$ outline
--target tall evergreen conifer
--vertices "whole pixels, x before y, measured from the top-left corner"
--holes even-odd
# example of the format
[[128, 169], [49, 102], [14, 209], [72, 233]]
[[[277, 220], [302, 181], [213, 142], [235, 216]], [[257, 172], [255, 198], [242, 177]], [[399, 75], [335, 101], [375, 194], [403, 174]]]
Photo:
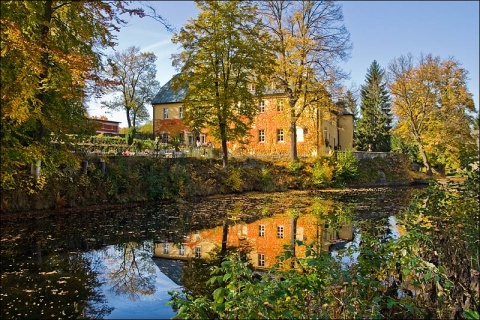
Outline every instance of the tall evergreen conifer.
[[390, 130], [391, 128], [390, 99], [384, 78], [385, 73], [375, 59], [367, 71], [365, 84], [361, 86], [361, 94], [360, 117], [357, 123], [355, 139], [356, 150], [364, 151], [385, 152], [390, 151]]

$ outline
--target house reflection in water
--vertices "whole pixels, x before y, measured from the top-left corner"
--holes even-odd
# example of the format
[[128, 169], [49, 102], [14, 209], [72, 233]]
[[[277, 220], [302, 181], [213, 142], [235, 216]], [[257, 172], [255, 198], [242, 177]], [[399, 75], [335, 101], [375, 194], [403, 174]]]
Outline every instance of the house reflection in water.
[[[300, 215], [296, 220], [286, 213], [259, 220], [249, 224], [241, 223], [229, 226], [227, 241], [227, 247], [237, 247], [248, 245], [251, 249], [249, 256], [251, 263], [258, 269], [269, 268], [278, 262], [276, 258], [284, 253], [285, 246], [289, 247], [292, 241], [292, 230], [296, 227], [295, 239], [300, 240], [307, 244], [315, 244], [328, 251], [330, 246], [342, 240], [350, 242], [353, 238], [353, 230], [351, 222], [335, 228], [331, 227], [325, 227], [318, 217], [313, 214]], [[194, 258], [207, 258], [212, 250], [221, 247], [223, 231], [223, 226], [198, 231], [185, 237], [184, 243], [180, 244], [166, 241], [155, 243], [154, 256], [160, 258], [187, 260]], [[300, 257], [305, 257], [305, 246], [295, 245], [295, 256]]]

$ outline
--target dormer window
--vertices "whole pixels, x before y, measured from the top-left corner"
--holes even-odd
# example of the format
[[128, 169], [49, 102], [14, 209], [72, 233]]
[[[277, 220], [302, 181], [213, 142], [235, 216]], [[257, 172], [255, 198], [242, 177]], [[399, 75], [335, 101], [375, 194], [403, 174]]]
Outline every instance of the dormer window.
[[277, 100], [277, 111], [283, 111], [284, 109], [284, 101], [282, 99], [278, 99], [280, 100]]
[[165, 254], [169, 254], [169, 243], [165, 242], [163, 245], [163, 253]]
[[270, 84], [270, 90], [276, 90], [277, 88], [277, 86], [275, 81], [272, 81]]
[[247, 86], [248, 91], [252, 93], [256, 92], [255, 91], [255, 84], [253, 83], [249, 83]]

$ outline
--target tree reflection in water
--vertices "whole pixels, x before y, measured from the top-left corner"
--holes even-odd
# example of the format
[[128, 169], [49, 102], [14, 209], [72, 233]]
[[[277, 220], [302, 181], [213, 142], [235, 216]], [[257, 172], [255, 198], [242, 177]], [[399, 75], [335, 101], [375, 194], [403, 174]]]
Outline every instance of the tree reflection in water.
[[111, 292], [117, 295], [126, 295], [133, 301], [137, 300], [142, 295], [151, 295], [155, 293], [156, 289], [155, 285], [156, 277], [156, 266], [151, 258], [151, 254], [153, 247], [151, 243], [147, 242], [138, 243], [136, 242], [127, 242], [106, 248], [104, 259], [108, 269], [105, 273], [105, 277], [111, 286]]
[[[160, 272], [152, 259], [153, 243], [177, 245], [184, 244], [186, 249], [194, 250], [196, 245], [208, 244], [209, 249], [213, 242], [192, 243], [190, 248], [185, 235], [198, 234], [204, 240], [208, 234], [214, 235], [220, 250], [223, 238], [223, 231], [228, 232], [227, 255], [235, 241], [235, 246], [241, 248], [244, 259], [251, 259], [253, 265], [258, 263], [260, 253], [265, 257], [265, 268], [275, 263], [275, 257], [281, 254], [283, 244], [291, 245], [291, 239], [301, 239], [308, 244], [315, 240], [327, 243], [346, 230], [345, 225], [353, 210], [355, 225], [362, 228], [361, 232], [385, 233], [384, 224], [379, 218], [388, 217], [407, 205], [413, 189], [386, 190], [386, 201], [378, 202], [378, 190], [348, 190], [329, 193], [297, 192], [234, 195], [203, 198], [189, 202], [171, 203], [124, 209], [101, 210], [90, 212], [20, 216], [2, 220], [0, 249], [1, 265], [1, 318], [79, 318], [133, 317], [133, 311], [136, 317], [167, 318], [172, 316], [171, 308], [164, 305], [169, 298], [165, 291], [179, 287]], [[193, 260], [185, 271], [183, 282], [188, 292], [203, 294], [206, 280], [210, 278], [211, 266], [220, 263], [213, 258], [212, 261]], [[296, 236], [289, 232], [291, 219], [298, 212]], [[277, 239], [277, 225], [285, 225], [285, 239]], [[258, 237], [260, 223], [264, 225], [268, 237]], [[295, 247], [295, 255], [301, 257], [304, 253], [300, 247]], [[359, 219], [369, 219], [369, 226], [356, 223]], [[228, 228], [221, 228], [227, 216]], [[249, 255], [255, 247], [258, 254]], [[139, 299], [128, 305], [128, 299]], [[355, 207], [349, 212], [350, 204]], [[321, 231], [330, 228], [329, 232]], [[318, 248], [324, 248], [322, 243]]]
[[105, 297], [99, 289], [99, 275], [97, 265], [101, 262], [93, 257], [88, 257], [78, 253], [70, 253], [68, 254], [54, 254], [43, 261], [41, 267], [35, 264], [26, 263], [16, 272], [9, 272], [3, 268], [4, 258], [2, 254], [2, 276], [1, 281], [2, 293], [1, 302], [3, 319], [17, 318], [31, 318], [36, 319], [48, 317], [57, 318], [71, 317], [76, 318], [105, 318], [112, 310], [107, 304]]

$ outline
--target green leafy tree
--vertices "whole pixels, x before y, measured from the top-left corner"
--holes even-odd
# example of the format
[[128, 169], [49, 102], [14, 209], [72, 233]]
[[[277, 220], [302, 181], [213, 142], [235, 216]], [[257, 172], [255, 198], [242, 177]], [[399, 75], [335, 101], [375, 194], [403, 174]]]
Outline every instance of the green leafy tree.
[[136, 129], [135, 127], [132, 127], [128, 128], [125, 134], [125, 139], [128, 145], [132, 145], [133, 144], [136, 131]]
[[153, 120], [148, 120], [142, 125], [138, 128], [138, 132], [142, 133], [146, 135], [152, 135], [153, 133]]
[[412, 143], [407, 143], [399, 137], [399, 136], [396, 132], [392, 132], [391, 137], [391, 151], [394, 152], [402, 153], [408, 156], [409, 160], [413, 163], [418, 163], [419, 159], [418, 147], [416, 144]]
[[366, 81], [365, 85], [361, 86], [361, 94], [360, 117], [356, 125], [355, 145], [358, 150], [380, 152], [385, 152], [390, 151], [390, 131], [391, 127], [390, 98], [384, 77], [385, 73], [375, 59], [367, 71]]
[[121, 18], [122, 14], [147, 15], [143, 9], [129, 8], [129, 2], [117, 1], [47, 1], [1, 1], [1, 80], [2, 86], [1, 107], [2, 146], [1, 151], [1, 188], [16, 188], [25, 169], [29, 165], [42, 161], [43, 167], [54, 170], [60, 163], [67, 163], [72, 167], [78, 166], [77, 158], [66, 150], [67, 144], [52, 144], [51, 139], [69, 142], [67, 134], [94, 134], [94, 125], [88, 122], [86, 104], [87, 99], [102, 84], [98, 76], [101, 65], [101, 51], [115, 45], [115, 32], [126, 22]]
[[[259, 1], [265, 27], [272, 36], [276, 51], [276, 62], [274, 80], [278, 87], [288, 96], [289, 104], [285, 111], [289, 117], [290, 125], [290, 154], [292, 160], [298, 160], [297, 151], [296, 124], [299, 118], [307, 107], [312, 106], [320, 109], [324, 104], [325, 91], [343, 76], [336, 63], [339, 59], [346, 60], [350, 46], [349, 34], [342, 22], [343, 18], [341, 7], [333, 1]], [[319, 141], [324, 141], [322, 136]]]
[[[251, 122], [256, 113], [263, 89], [272, 69], [273, 57], [268, 36], [262, 29], [255, 6], [249, 1], [197, 1], [196, 4], [200, 11], [198, 17], [185, 25], [173, 38], [174, 43], [178, 43], [184, 48], [182, 53], [175, 55], [174, 63], [182, 71], [177, 79], [177, 86], [188, 84], [188, 89], [184, 100], [185, 120], [190, 122], [194, 128], [208, 128], [210, 134], [221, 141], [224, 167], [228, 166], [228, 153], [227, 142], [244, 137], [247, 133]], [[255, 85], [256, 91], [252, 94], [248, 85]]]
[[114, 110], [123, 110], [126, 116], [128, 127], [137, 127], [138, 124], [149, 119], [150, 115], [146, 107], [160, 88], [159, 82], [155, 80], [156, 74], [156, 69], [155, 62], [157, 58], [153, 53], [147, 52], [140, 52], [140, 48], [132, 46], [121, 52], [117, 52], [107, 59], [107, 63], [106, 76], [108, 84], [106, 92], [115, 95], [113, 99], [101, 102], [104, 107]]
[[416, 144], [428, 175], [432, 175], [432, 163], [444, 165], [452, 169], [457, 169], [461, 166], [462, 157], [477, 158], [471, 154], [478, 154], [478, 146], [472, 133], [474, 121], [472, 114], [475, 110], [472, 95], [468, 90], [466, 83], [467, 71], [453, 58], [442, 60], [429, 54], [428, 56], [421, 55], [416, 65], [412, 55], [402, 56], [392, 61], [389, 67], [393, 79], [390, 89], [393, 99], [392, 110], [398, 119], [398, 123], [395, 130], [402, 139]]

